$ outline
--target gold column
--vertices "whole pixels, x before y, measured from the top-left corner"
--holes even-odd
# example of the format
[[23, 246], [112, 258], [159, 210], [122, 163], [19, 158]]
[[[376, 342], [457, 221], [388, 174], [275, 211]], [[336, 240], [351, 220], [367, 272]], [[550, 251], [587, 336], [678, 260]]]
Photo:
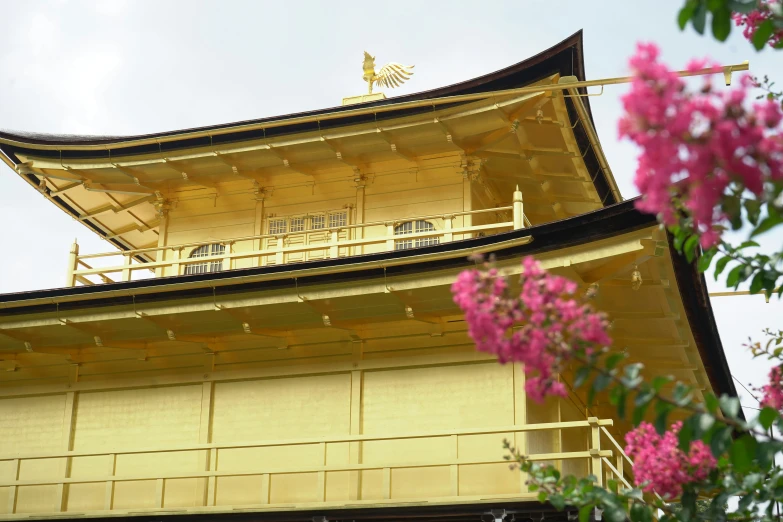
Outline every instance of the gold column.
[[[360, 173], [360, 172], [357, 168], [355, 171], [357, 175], [353, 182], [355, 182], [357, 191], [356, 196], [356, 224], [363, 224], [365, 220], [365, 197], [366, 177]], [[364, 227], [359, 227], [354, 229], [355, 231], [355, 239], [364, 239]], [[364, 253], [364, 245], [359, 245], [355, 251], [355, 255], [359, 255]]]
[[[167, 245], [168, 225], [169, 209], [170, 211], [169, 201], [163, 198], [162, 194], [159, 192], [155, 192], [157, 199], [153, 204], [155, 207], [160, 220], [158, 229], [159, 233], [157, 247], [159, 249], [156, 254], [156, 261], [162, 262], [166, 259], [165, 250], [161, 249]], [[164, 267], [159, 267], [155, 269], [155, 277], [161, 277], [164, 272]]]
[[[253, 236], [259, 236], [263, 234], [263, 226], [264, 210], [266, 195], [266, 190], [257, 183], [259, 182], [254, 182], [254, 198], [256, 202], [255, 207], [255, 218]], [[261, 239], [255, 239], [253, 242], [253, 249], [257, 251], [261, 250], [263, 246]], [[261, 265], [261, 256], [253, 257], [252, 264], [253, 267], [257, 267]]]

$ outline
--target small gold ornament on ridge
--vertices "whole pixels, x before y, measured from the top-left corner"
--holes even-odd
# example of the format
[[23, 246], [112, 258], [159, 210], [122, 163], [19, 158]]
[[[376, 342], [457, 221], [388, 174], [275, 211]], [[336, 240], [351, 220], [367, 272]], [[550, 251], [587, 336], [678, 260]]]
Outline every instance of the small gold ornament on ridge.
[[373, 84], [379, 87], [382, 86], [390, 88], [399, 87], [413, 75], [413, 70], [414, 66], [408, 66], [397, 63], [391, 62], [383, 66], [377, 74], [375, 71], [375, 58], [365, 51], [364, 56], [363, 69], [364, 73], [363, 78], [368, 84], [368, 94], [372, 94], [373, 90]]

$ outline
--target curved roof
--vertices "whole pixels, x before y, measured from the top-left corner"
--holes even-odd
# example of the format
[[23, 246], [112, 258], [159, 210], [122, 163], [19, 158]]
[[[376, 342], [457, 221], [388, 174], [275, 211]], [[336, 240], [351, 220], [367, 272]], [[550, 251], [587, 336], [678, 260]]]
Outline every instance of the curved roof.
[[[576, 76], [580, 81], [585, 79], [584, 73], [582, 31], [580, 30], [564, 40], [532, 57], [495, 72], [444, 87], [367, 103], [337, 107], [216, 125], [130, 136], [104, 136], [53, 134], [0, 130], [0, 145], [6, 150], [11, 142], [21, 145], [37, 145], [102, 146], [113, 145], [123, 148], [152, 140], [162, 140], [172, 144], [171, 151], [181, 145], [187, 148], [194, 147], [194, 143], [179, 143], [194, 135], [213, 135], [217, 133], [242, 140], [242, 135], [232, 135], [252, 127], [262, 126], [269, 123], [310, 117], [332, 113], [343, 113], [354, 112], [358, 108], [364, 108], [399, 104], [407, 102], [510, 89], [527, 85], [555, 73], [565, 76]], [[274, 135], [309, 130], [301, 126], [282, 129]], [[361, 119], [355, 120], [354, 116], [346, 115], [352, 121], [340, 121], [339, 125], [361, 123]], [[405, 116], [428, 110], [406, 111]], [[401, 115], [386, 113], [384, 118], [396, 117]], [[370, 116], [369, 120], [375, 120], [376, 116]]]
[[[120, 249], [127, 250], [148, 246], [154, 231], [155, 213], [152, 202], [142, 199], [130, 200], [127, 192], [120, 192], [122, 201], [113, 200], [90, 189], [87, 184], [79, 185], [85, 178], [97, 184], [106, 183], [100, 179], [124, 179], [126, 184], [129, 174], [117, 163], [142, 161], [153, 157], [166, 164], [176, 156], [185, 156], [194, 151], [224, 151], [284, 140], [294, 141], [309, 135], [339, 134], [349, 127], [387, 125], [419, 116], [439, 115], [454, 108], [468, 109], [477, 103], [489, 104], [489, 99], [511, 96], [509, 90], [550, 82], [555, 78], [569, 76], [584, 80], [582, 31], [579, 31], [543, 52], [504, 69], [459, 83], [423, 92], [361, 104], [211, 126], [125, 137], [105, 136], [52, 135], [40, 133], [0, 131], [0, 158], [55, 204]], [[557, 117], [561, 126], [568, 131], [572, 155], [580, 155], [585, 180], [579, 189], [588, 191], [598, 207], [617, 203], [620, 199], [614, 180], [596, 138], [587, 98], [573, 98], [562, 92], [556, 97], [562, 110]], [[136, 203], [145, 223], [143, 231], [136, 222], [119, 214], [95, 214], [105, 208], [119, 209]], [[20, 167], [31, 160], [35, 170]], [[185, 183], [179, 172], [169, 174], [179, 178], [179, 183]], [[144, 176], [138, 176], [133, 182], [144, 184]], [[150, 197], [151, 189], [138, 195]], [[449, 97], [464, 96], [452, 102]], [[214, 158], [221, 168], [226, 168], [218, 159]], [[50, 178], [66, 180], [53, 183]], [[571, 215], [585, 211], [576, 209]]]

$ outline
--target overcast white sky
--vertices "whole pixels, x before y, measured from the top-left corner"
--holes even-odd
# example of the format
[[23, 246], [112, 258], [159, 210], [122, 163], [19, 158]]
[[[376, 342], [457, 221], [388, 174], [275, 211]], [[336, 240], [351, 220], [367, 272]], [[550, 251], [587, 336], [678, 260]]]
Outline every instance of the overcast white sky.
[[[361, 64], [364, 49], [377, 56], [379, 62], [395, 61], [417, 65], [413, 79], [391, 96], [439, 87], [500, 69], [546, 49], [579, 29], [584, 29], [586, 71], [589, 79], [626, 75], [626, 63], [637, 41], [655, 41], [662, 47], [665, 61], [679, 69], [692, 57], [709, 56], [724, 64], [750, 60], [752, 73], [777, 75], [783, 85], [783, 52], [755, 53], [737, 31], [725, 45], [676, 27], [675, 15], [683, 0], [659, 0], [655, 2], [535, 0], [516, 1], [398, 0], [384, 2], [350, 1], [261, 1], [64, 0], [11, 2], [2, 1], [4, 30], [0, 33], [0, 128], [56, 133], [87, 134], [138, 134], [271, 116], [338, 105], [344, 96], [364, 93]], [[0, 293], [63, 286], [69, 244], [77, 237], [84, 253], [106, 251], [108, 245], [52, 205], [5, 166], [0, 166], [0, 219], [6, 254], [0, 257]], [[751, 360], [741, 345], [750, 334], [757, 338], [764, 327], [783, 327], [783, 303], [755, 297], [714, 298], [713, 306], [733, 373], [744, 383], [763, 384], [767, 364]], [[621, 113], [619, 98], [625, 87], [608, 87], [604, 95], [590, 100], [599, 135], [624, 197], [637, 195], [632, 183], [636, 150], [617, 139], [616, 123]], [[766, 240], [779, 249], [783, 233]], [[741, 389], [743, 405], [758, 406]]]

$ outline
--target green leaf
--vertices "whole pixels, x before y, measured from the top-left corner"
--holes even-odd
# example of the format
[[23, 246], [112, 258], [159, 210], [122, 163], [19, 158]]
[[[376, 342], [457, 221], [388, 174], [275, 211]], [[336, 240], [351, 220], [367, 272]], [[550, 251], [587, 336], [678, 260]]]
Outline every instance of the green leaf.
[[708, 412], [713, 414], [717, 413], [719, 406], [719, 402], [717, 398], [716, 398], [714, 394], [708, 392], [704, 394], [705, 404]]
[[691, 402], [692, 396], [692, 388], [680, 382], [677, 382], [674, 388], [673, 393], [673, 397], [678, 406], [685, 406]]
[[657, 433], [661, 435], [666, 431], [668, 427], [667, 420], [668, 414], [673, 410], [674, 406], [668, 403], [658, 401], [655, 406], [656, 413], [656, 417], [654, 423]]
[[758, 419], [759, 423], [763, 426], [765, 430], [769, 430], [776, 420], [778, 419], [779, 415], [778, 411], [773, 408], [766, 407], [759, 413]]
[[714, 276], [716, 282], [719, 276], [723, 271], [731, 259], [729, 256], [725, 256], [716, 262]]
[[704, 34], [705, 27], [706, 23], [706, 12], [707, 14], [706, 6], [700, 2], [696, 7], [692, 16], [691, 21], [695, 30], [700, 34]]
[[754, 226], [757, 225], [760, 216], [760, 212], [762, 204], [760, 200], [754, 199], [747, 199], [742, 203], [746, 210], [748, 219]]
[[713, 12], [712, 21], [712, 32], [714, 37], [721, 42], [725, 41], [731, 32], [731, 13], [728, 8], [724, 7]]
[[714, 457], [718, 458], [726, 452], [731, 444], [732, 428], [727, 426], [716, 431], [713, 435], [710, 441], [710, 447]]
[[592, 505], [584, 505], [579, 510], [579, 522], [590, 522], [591, 516], [594, 509]]
[[692, 515], [696, 513], [696, 501], [697, 497], [696, 493], [692, 490], [688, 489], [689, 490], [684, 491], [681, 497], [680, 502], [682, 509], [680, 513], [678, 518], [682, 520], [689, 520]]
[[683, 252], [685, 256], [688, 263], [691, 263], [695, 257], [696, 252], [699, 242], [699, 237], [696, 235], [691, 235], [684, 243], [683, 248]]
[[759, 25], [756, 31], [753, 35], [751, 41], [756, 50], [761, 50], [768, 42], [775, 31], [775, 27], [771, 19], [767, 19]]
[[757, 294], [762, 290], [763, 286], [763, 279], [762, 272], [757, 272], [753, 278], [749, 290], [751, 294]]
[[740, 405], [739, 400], [735, 397], [731, 397], [727, 395], [722, 395], [719, 400], [719, 402], [721, 409], [726, 416], [731, 419], [736, 419], [738, 414], [740, 410]]
[[604, 510], [603, 514], [603, 518], [609, 522], [626, 522], [626, 515], [625, 511], [622, 507], [618, 506], [609, 506], [607, 505]]
[[747, 14], [755, 10], [757, 6], [757, 2], [752, 0], [751, 1], [745, 0], [727, 0], [727, 5], [731, 11], [744, 14]]
[[729, 195], [724, 197], [722, 204], [722, 208], [726, 214], [732, 226], [732, 230], [737, 230], [743, 226], [741, 207], [741, 198], [737, 195]]
[[562, 495], [558, 494], [550, 494], [547, 500], [556, 510], [561, 511], [565, 508], [565, 500]]
[[649, 402], [642, 404], [635, 407], [632, 413], [632, 422], [633, 426], [638, 426], [644, 419], [645, 415], [650, 403]]
[[747, 240], [742, 243], [734, 249], [736, 251], [750, 247], [757, 247], [761, 246], [755, 241], [751, 240]]
[[611, 370], [615, 368], [619, 362], [626, 358], [626, 355], [623, 353], [615, 353], [608, 356], [606, 360], [605, 367], [607, 370]]
[[671, 376], [657, 376], [653, 378], [651, 385], [655, 392], [659, 393], [663, 387], [665, 385], [673, 380]]
[[715, 422], [715, 416], [708, 414], [697, 414], [698, 427], [701, 433], [703, 433], [711, 429]]
[[694, 14], [697, 3], [692, 1], [688, 1], [680, 10], [678, 14], [677, 20], [680, 30], [684, 30], [688, 22]]
[[630, 518], [632, 522], [652, 522], [653, 519], [651, 510], [646, 506], [640, 503], [635, 503], [631, 506], [630, 513]]
[[576, 372], [574, 380], [574, 387], [577, 388], [581, 387], [586, 381], [589, 376], [591, 369], [589, 366], [581, 366]]
[[678, 445], [679, 449], [687, 453], [690, 447], [691, 442], [696, 438], [695, 434], [693, 431], [693, 425], [692, 418], [688, 418], [686, 422], [683, 422], [682, 426], [678, 434]]
[[732, 443], [729, 451], [730, 461], [736, 473], [745, 473], [749, 471], [753, 468], [754, 461], [758, 444], [755, 438], [747, 434], [745, 434]]
[[718, 251], [716, 247], [713, 247], [703, 253], [699, 258], [698, 265], [697, 265], [699, 272], [706, 272]]
[[741, 497], [738, 503], [737, 508], [738, 512], [744, 512], [752, 503], [754, 499], [754, 495], [750, 494]]
[[738, 265], [731, 270], [728, 275], [726, 281], [726, 286], [735, 288], [739, 285], [741, 276], [745, 265]]
[[754, 229], [750, 235], [750, 237], [754, 237], [759, 235], [783, 223], [783, 216], [773, 215], [769, 215], [760, 222], [758, 226]]
[[626, 410], [626, 404], [627, 394], [626, 389], [622, 386], [615, 386], [610, 393], [610, 402], [616, 407], [618, 416], [621, 420], [625, 418]]
[[606, 373], [600, 373], [594, 380], [592, 385], [592, 389], [596, 392], [600, 392], [604, 390], [608, 386], [611, 381], [611, 376]]

